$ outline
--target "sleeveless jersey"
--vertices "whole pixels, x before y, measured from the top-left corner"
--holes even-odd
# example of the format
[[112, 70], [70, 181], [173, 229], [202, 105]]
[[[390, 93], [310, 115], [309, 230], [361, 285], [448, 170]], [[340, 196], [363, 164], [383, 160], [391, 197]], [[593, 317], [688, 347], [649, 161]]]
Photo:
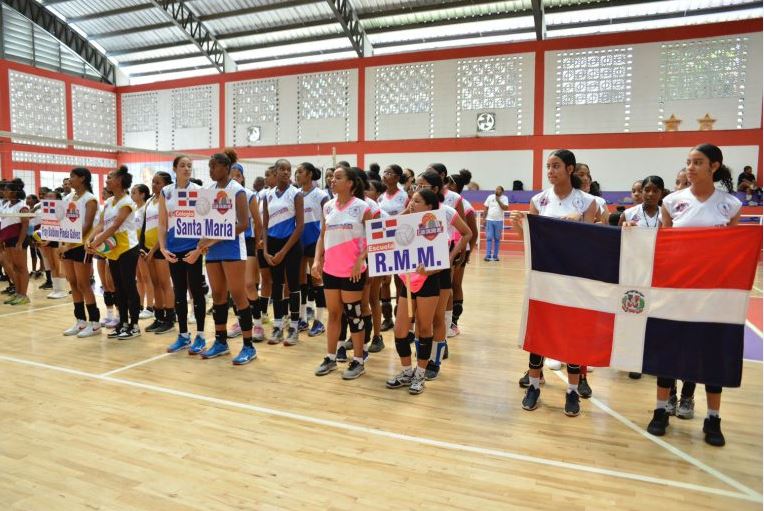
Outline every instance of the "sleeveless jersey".
[[123, 254], [137, 245], [138, 241], [134, 227], [134, 213], [136, 209], [136, 203], [126, 194], [116, 203], [114, 197], [111, 197], [105, 202], [103, 216], [104, 230], [108, 229], [115, 221], [120, 211], [124, 207], [128, 207], [131, 212], [113, 235], [116, 240], [116, 246], [110, 251], [103, 255], [110, 260], [117, 260]]
[[444, 204], [454, 209], [456, 209], [459, 203], [463, 200], [460, 194], [450, 190], [445, 190], [444, 197]]
[[[366, 202], [355, 197], [340, 209], [337, 204], [337, 198], [328, 201], [323, 208], [325, 225], [324, 244], [324, 272], [332, 276], [346, 278], [351, 277], [353, 267], [356, 261], [365, 248], [366, 242], [364, 216], [370, 209]], [[366, 271], [364, 265], [361, 271]]]
[[254, 235], [254, 225], [253, 218], [249, 209], [250, 206], [253, 199], [257, 198], [257, 193], [250, 189], [244, 188], [246, 195], [246, 199], [248, 211], [248, 224], [247, 228], [244, 232], [245, 238], [252, 238]]
[[266, 194], [269, 219], [267, 236], [275, 238], [282, 239], [289, 238], [296, 228], [295, 209], [295, 197], [302, 191], [290, 185], [281, 193], [276, 186]]
[[[83, 195], [76, 200], [74, 199], [76, 195], [73, 194], [69, 195], [69, 202], [64, 201], [64, 207], [67, 208], [69, 203], [75, 203], [79, 213], [83, 218], [83, 228], [84, 226], [84, 219], [86, 212], [86, 207], [89, 202], [94, 201], [98, 204], [98, 201], [94, 194], [86, 190]], [[83, 232], [83, 239], [86, 239], [92, 231], [95, 226], [98, 222], [98, 214], [96, 212], [90, 232]], [[74, 243], [67, 243], [65, 247], [71, 248], [82, 245], [82, 241]]]
[[[427, 276], [422, 275], [417, 272], [409, 272], [409, 276], [411, 288], [411, 292], [415, 293], [421, 290], [427, 278]], [[453, 225], [459, 213], [455, 209], [440, 203], [440, 209], [444, 210], [446, 214], [446, 219], [448, 230], [458, 232]], [[404, 285], [406, 281], [405, 277], [406, 273], [401, 273], [399, 276]]]
[[304, 228], [301, 237], [301, 244], [305, 247], [315, 244], [320, 236], [323, 204], [328, 200], [328, 195], [319, 188], [315, 187], [308, 193], [302, 193], [303, 197], [304, 215]]
[[[206, 260], [211, 262], [218, 261], [231, 261], [246, 260], [247, 258], [244, 231], [232, 240], [220, 240], [209, 248], [206, 256]], [[226, 186], [223, 188], [236, 206], [236, 198], [241, 194], [245, 194], [245, 189], [237, 182], [230, 179]], [[207, 189], [216, 190], [220, 189], [216, 182], [205, 188]]]
[[690, 187], [670, 194], [663, 199], [663, 205], [671, 216], [674, 227], [697, 227], [726, 226], [735, 215], [740, 211], [742, 204], [740, 200], [725, 191], [715, 190], [713, 194], [704, 202], [699, 201], [691, 191]]
[[[158, 225], [159, 213], [158, 200], [150, 199], [146, 204], [144, 209], [145, 219], [144, 244], [146, 248], [150, 249], [154, 247], [158, 241]], [[139, 233], [143, 225], [139, 226]]]
[[178, 196], [178, 191], [192, 191], [202, 189], [199, 185], [189, 182], [185, 189], [179, 189], [175, 183], [165, 186], [162, 190], [162, 194], [165, 200], [165, 204], [168, 216], [167, 223], [168, 228], [166, 238], [166, 248], [171, 252], [176, 254], [190, 251], [197, 247], [198, 240], [190, 238], [176, 238], [174, 226], [173, 212], [177, 210]]
[[[16, 216], [10, 217], [3, 217], [2, 227], [0, 227], [0, 240], [3, 241], [19, 237], [21, 233], [21, 218]], [[8, 200], [1, 212], [9, 214], [28, 212], [28, 207], [24, 199], [12, 203]]]

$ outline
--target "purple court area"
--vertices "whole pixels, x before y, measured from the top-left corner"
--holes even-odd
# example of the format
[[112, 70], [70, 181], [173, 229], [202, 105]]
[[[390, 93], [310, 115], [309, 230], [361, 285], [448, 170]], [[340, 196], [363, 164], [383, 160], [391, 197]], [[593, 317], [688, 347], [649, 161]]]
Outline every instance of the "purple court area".
[[744, 349], [744, 359], [762, 361], [763, 349], [763, 344], [762, 337], [757, 334], [757, 333], [747, 325], [745, 326]]

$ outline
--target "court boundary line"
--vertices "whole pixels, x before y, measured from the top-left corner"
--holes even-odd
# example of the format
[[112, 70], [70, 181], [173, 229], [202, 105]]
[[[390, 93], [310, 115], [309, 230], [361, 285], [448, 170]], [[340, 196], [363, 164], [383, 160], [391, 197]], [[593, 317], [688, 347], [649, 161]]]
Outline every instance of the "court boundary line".
[[484, 455], [581, 472], [586, 472], [605, 476], [682, 489], [724, 497], [761, 503], [763, 497], [748, 489], [754, 495], [679, 481], [614, 470], [526, 455], [504, 450], [485, 448], [463, 444], [392, 432], [386, 430], [326, 419], [245, 403], [144, 383], [91, 373], [74, 369], [21, 359], [0, 354], [0, 360], [8, 362], [51, 370], [77, 376], [140, 389], [177, 397], [181, 397], [226, 407], [247, 410], [263, 415], [289, 419], [299, 422], [397, 440], [455, 451]]
[[99, 377], [103, 377], [110, 376], [114, 374], [134, 368], [166, 357], [172, 354], [172, 353], [167, 352], [132, 364], [124, 366], [102, 373], [98, 374]]
[[[699, 469], [709, 475], [736, 489], [757, 502], [764, 502], [764, 496], [733, 478], [708, 465], [680, 449], [670, 444], [664, 440], [648, 433], [645, 428], [639, 426], [635, 423], [614, 410], [606, 404], [595, 397], [587, 399], [597, 407], [631, 430]], [[567, 384], [568, 380], [561, 370], [553, 371], [561, 380]]]
[[745, 326], [747, 326], [756, 334], [760, 337], [764, 339], [764, 335], [760, 329], [749, 320], [747, 318], [746, 321]]
[[67, 306], [67, 305], [72, 306], [72, 302], [68, 301], [67, 302], [43, 307], [39, 307], [35, 308], [12, 312], [3, 314], [0, 314], [0, 318], [24, 314], [30, 314], [36, 312], [60, 307]]

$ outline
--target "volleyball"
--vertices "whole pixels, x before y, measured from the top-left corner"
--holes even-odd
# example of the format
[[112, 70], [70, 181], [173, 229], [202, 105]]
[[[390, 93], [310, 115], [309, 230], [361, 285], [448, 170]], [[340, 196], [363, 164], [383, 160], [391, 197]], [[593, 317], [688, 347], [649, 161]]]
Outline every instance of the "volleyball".
[[404, 247], [410, 245], [413, 241], [415, 237], [416, 233], [414, 228], [407, 224], [402, 224], [397, 227], [395, 238], [398, 245]]
[[63, 203], [59, 201], [56, 205], [55, 210], [55, 216], [57, 220], [61, 221], [64, 217], [66, 213], [66, 208]]
[[96, 247], [96, 251], [102, 254], [106, 254], [110, 252], [116, 247], [117, 243], [116, 239], [113, 235], [105, 240], [99, 245]]
[[211, 205], [208, 199], [204, 197], [199, 197], [196, 202], [195, 210], [197, 214], [202, 216], [207, 215], [210, 211]]
[[39, 230], [35, 230], [32, 235], [33, 240], [34, 240], [39, 243], [43, 241], [41, 237], [41, 234]]

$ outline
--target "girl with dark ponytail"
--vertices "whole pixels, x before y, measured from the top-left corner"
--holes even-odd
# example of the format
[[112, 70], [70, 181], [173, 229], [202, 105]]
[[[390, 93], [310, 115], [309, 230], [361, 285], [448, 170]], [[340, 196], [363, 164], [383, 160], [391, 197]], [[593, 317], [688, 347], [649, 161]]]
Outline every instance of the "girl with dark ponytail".
[[5, 184], [4, 197], [6, 202], [2, 212], [12, 215], [3, 219], [0, 231], [0, 243], [4, 244], [3, 257], [5, 266], [15, 287], [15, 294], [11, 295], [4, 303], [12, 305], [22, 305], [30, 303], [27, 294], [29, 278], [26, 251], [29, 241], [27, 237], [29, 218], [20, 216], [30, 211], [25, 201], [24, 182], [18, 177]]

